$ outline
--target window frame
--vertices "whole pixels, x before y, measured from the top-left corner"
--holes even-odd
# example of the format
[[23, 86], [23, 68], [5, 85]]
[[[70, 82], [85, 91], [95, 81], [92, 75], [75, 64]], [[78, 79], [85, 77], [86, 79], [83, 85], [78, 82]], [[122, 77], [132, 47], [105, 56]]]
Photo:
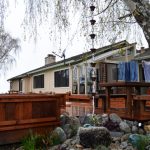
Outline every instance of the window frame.
[[[43, 89], [45, 85], [44, 86], [45, 82], [44, 84], [45, 79], [45, 75], [43, 74], [39, 74], [34, 76], [33, 77], [33, 89], [37, 89], [42, 88]], [[43, 81], [40, 81], [40, 83], [37, 83], [35, 84], [35, 78], [37, 78], [40, 76], [44, 76], [42, 78]], [[39, 79], [36, 79], [37, 80]], [[38, 85], [39, 84], [41, 85]]]
[[[70, 72], [69, 74], [69, 69], [67, 69], [69, 68], [65, 69], [54, 71], [54, 87], [56, 88], [60, 88], [63, 87], [61, 88], [65, 87], [69, 87], [69, 78]], [[58, 80], [59, 78], [59, 82]]]

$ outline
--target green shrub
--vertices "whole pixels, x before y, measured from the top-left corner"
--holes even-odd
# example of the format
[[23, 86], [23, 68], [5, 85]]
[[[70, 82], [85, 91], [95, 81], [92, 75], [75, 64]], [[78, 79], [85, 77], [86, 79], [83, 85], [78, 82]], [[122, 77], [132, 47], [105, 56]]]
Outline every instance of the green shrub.
[[57, 145], [61, 143], [61, 140], [59, 136], [56, 132], [52, 132], [50, 136], [50, 140], [52, 145]]
[[31, 130], [28, 135], [22, 139], [21, 144], [22, 145], [24, 150], [43, 150], [47, 148], [49, 144], [47, 141], [46, 136], [36, 135], [38, 134], [33, 134]]

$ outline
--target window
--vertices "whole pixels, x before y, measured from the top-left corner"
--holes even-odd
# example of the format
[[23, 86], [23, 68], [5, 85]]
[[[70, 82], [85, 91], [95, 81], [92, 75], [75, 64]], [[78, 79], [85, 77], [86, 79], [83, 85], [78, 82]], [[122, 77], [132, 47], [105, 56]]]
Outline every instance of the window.
[[85, 75], [86, 71], [85, 70], [85, 66], [83, 65], [79, 67], [79, 85], [80, 83], [79, 90], [80, 95], [81, 94], [85, 94]]
[[112, 80], [116, 80], [117, 82], [118, 78], [118, 68], [116, 67], [117, 68], [112, 68]]
[[23, 79], [19, 79], [19, 91], [22, 92], [23, 83]]
[[34, 81], [33, 86], [35, 88], [44, 88], [44, 74], [36, 76], [34, 76], [34, 78], [33, 83]]
[[65, 70], [56, 71], [54, 74], [55, 83], [55, 87], [68, 87], [69, 85], [69, 69], [65, 69]]
[[72, 74], [72, 82], [73, 80], [72, 87], [72, 92], [73, 94], [77, 94], [78, 90], [78, 69], [76, 65], [73, 67]]

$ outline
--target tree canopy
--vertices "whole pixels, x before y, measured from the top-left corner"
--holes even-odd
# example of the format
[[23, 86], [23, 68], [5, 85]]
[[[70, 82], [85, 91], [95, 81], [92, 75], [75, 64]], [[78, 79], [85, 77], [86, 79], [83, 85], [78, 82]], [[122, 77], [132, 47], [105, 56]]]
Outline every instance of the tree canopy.
[[20, 47], [19, 44], [19, 40], [11, 37], [12, 36], [8, 33], [7, 33], [1, 29], [0, 32], [0, 70], [7, 69], [7, 68], [10, 63], [11, 65], [14, 60], [15, 62], [15, 60], [12, 54], [16, 52]]
[[87, 41], [87, 43], [91, 41], [89, 39], [90, 29], [90, 25], [89, 21], [92, 17], [89, 9], [90, 5], [95, 5], [96, 9], [94, 16], [96, 23], [94, 29], [97, 35], [97, 42], [100, 46], [103, 42], [108, 41], [111, 43], [113, 43], [122, 38], [127, 39], [134, 41], [141, 42], [141, 36], [142, 30], [147, 41], [148, 45], [150, 45], [150, 10], [150, 0], [60, 0], [55, 0], [51, 1], [47, 0], [25, 0], [26, 12], [25, 25], [33, 29], [34, 29], [34, 34], [37, 33], [37, 25], [44, 21], [50, 22], [51, 29], [50, 33], [59, 32], [62, 37], [62, 33], [69, 32], [70, 26], [77, 22], [78, 22], [78, 27], [80, 31], [80, 35], [84, 35]]

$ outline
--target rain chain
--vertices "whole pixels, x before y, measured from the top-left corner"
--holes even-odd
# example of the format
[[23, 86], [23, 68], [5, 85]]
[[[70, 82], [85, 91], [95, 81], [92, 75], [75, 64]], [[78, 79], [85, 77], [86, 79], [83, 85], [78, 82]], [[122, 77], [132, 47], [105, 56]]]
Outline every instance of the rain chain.
[[96, 88], [96, 69], [95, 65], [96, 67], [95, 59], [95, 55], [96, 49], [94, 47], [94, 41], [96, 34], [94, 34], [94, 24], [96, 23], [96, 19], [95, 21], [93, 15], [94, 14], [95, 6], [93, 4], [93, 0], [92, 3], [90, 7], [91, 14], [91, 18], [90, 22], [92, 27], [91, 31], [92, 29], [91, 33], [92, 32], [90, 35], [90, 37], [92, 41], [92, 48], [90, 49], [92, 53], [92, 60], [91, 64], [92, 70], [91, 74], [92, 84], [92, 101], [93, 109], [92, 114], [94, 114], [95, 110], [95, 102]]

